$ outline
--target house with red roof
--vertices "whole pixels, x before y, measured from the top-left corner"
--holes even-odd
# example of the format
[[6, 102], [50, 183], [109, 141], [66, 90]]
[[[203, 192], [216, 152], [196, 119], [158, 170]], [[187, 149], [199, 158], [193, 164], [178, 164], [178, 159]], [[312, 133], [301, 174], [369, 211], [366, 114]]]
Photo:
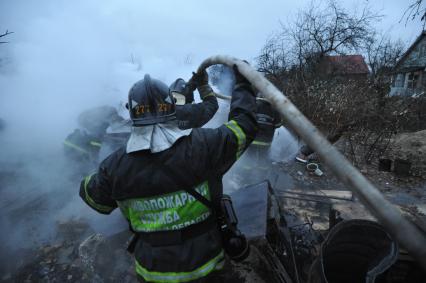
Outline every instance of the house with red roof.
[[337, 55], [335, 56], [326, 56], [322, 57], [319, 64], [320, 76], [324, 76], [328, 77], [330, 76], [335, 77], [339, 77], [353, 79], [367, 79], [369, 73], [369, 69], [362, 55]]

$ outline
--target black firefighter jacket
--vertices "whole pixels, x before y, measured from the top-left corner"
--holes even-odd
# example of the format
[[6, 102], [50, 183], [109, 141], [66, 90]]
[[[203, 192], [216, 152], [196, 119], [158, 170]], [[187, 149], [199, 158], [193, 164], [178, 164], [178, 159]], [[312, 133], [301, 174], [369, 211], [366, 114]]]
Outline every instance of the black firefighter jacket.
[[253, 141], [253, 145], [260, 146], [264, 146], [269, 147], [273, 140], [275, 129], [281, 126], [281, 119], [279, 113], [273, 109], [272, 105], [266, 100], [262, 98], [256, 98], [256, 118], [258, 125], [259, 129], [254, 142]]
[[[101, 213], [108, 214], [118, 207], [129, 222], [133, 231], [144, 236], [138, 242], [135, 249], [136, 273], [147, 281], [174, 282], [184, 282], [203, 277], [220, 266], [223, 260], [223, 253], [220, 236], [212, 212], [184, 190], [191, 187], [214, 203], [222, 197], [222, 177], [255, 138], [257, 127], [255, 115], [255, 97], [249, 85], [237, 85], [233, 93], [228, 122], [216, 129], [194, 128], [192, 133], [177, 140], [172, 147], [164, 151], [156, 153], [145, 150], [127, 154], [125, 147], [114, 152], [100, 164], [98, 172], [85, 178], [81, 183], [80, 196], [91, 207]], [[198, 231], [191, 234], [191, 230]]]

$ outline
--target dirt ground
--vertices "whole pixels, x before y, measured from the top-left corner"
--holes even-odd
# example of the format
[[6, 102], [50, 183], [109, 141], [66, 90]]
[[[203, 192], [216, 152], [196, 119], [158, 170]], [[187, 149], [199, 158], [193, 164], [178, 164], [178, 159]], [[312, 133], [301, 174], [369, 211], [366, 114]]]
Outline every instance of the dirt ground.
[[[392, 172], [384, 172], [378, 170], [378, 164], [372, 164], [363, 167], [360, 171], [382, 192], [386, 199], [397, 206], [403, 214], [425, 231], [426, 231], [426, 181], [422, 178], [417, 176], [405, 177], [398, 177]], [[325, 190], [332, 190], [351, 191], [351, 189], [344, 184], [332, 173], [330, 169], [319, 161], [320, 169], [324, 172], [323, 176], [319, 177], [307, 171], [304, 164], [294, 161], [290, 161], [286, 163], [276, 163], [275, 165], [278, 177], [273, 185], [278, 192], [281, 190], [289, 190], [302, 191], [306, 193], [310, 193]], [[290, 209], [303, 218], [308, 218], [317, 223], [320, 228], [324, 228], [324, 223], [328, 221], [328, 213], [330, 206], [340, 211], [343, 217], [349, 219], [358, 218], [375, 219], [356, 197], [353, 193], [354, 197], [352, 201], [325, 201], [321, 203], [316, 203], [299, 200], [281, 198], [284, 207]], [[285, 182], [288, 178], [292, 182]]]

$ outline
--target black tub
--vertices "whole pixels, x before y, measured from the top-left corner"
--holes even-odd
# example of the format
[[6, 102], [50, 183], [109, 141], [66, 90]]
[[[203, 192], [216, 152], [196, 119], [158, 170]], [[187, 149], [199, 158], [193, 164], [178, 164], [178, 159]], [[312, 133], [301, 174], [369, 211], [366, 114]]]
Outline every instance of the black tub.
[[355, 283], [366, 282], [370, 283], [375, 282], [375, 277], [387, 270], [396, 260], [398, 255], [398, 247], [396, 243], [380, 224], [375, 222], [366, 220], [347, 220], [339, 223], [332, 228], [324, 242], [322, 243], [319, 257], [312, 263], [308, 283]]

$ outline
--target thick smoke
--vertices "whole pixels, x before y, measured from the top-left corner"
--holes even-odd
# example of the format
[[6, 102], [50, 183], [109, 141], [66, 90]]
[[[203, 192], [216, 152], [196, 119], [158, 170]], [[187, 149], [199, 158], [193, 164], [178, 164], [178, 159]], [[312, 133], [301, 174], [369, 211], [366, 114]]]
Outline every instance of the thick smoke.
[[[63, 141], [77, 126], [77, 117], [83, 110], [102, 105], [109, 105], [117, 108], [124, 118], [128, 118], [124, 106], [129, 88], [146, 73], [169, 84], [180, 76], [187, 80], [204, 58], [219, 53], [232, 55], [249, 60], [257, 54], [273, 23], [267, 22], [261, 27], [252, 20], [260, 9], [244, 12], [248, 20], [243, 24], [229, 26], [226, 20], [233, 17], [239, 6], [225, 1], [215, 1], [202, 7], [196, 0], [184, 4], [167, 1], [148, 5], [139, 1], [65, 1], [30, 1], [16, 0], [0, 2], [0, 33], [7, 29], [14, 32], [6, 38], [10, 43], [0, 45], [0, 118], [3, 122], [0, 131], [0, 263], [21, 249], [30, 248], [55, 240], [57, 224], [72, 219], [86, 219], [95, 231], [110, 234], [126, 228], [126, 224], [118, 211], [112, 216], [103, 216], [90, 209], [78, 197], [79, 179], [71, 175], [72, 166], [63, 154]], [[228, 101], [221, 101], [219, 112], [208, 126], [218, 126], [226, 120], [229, 107]], [[229, 95], [233, 79], [226, 75], [217, 86], [219, 92]], [[245, 29], [255, 31], [262, 36], [246, 38]], [[223, 20], [216, 20], [212, 13], [221, 16]], [[224, 11], [220, 6], [226, 4], [229, 10]], [[269, 9], [261, 5], [264, 12]]]
[[[1, 28], [7, 28], [15, 32], [7, 37], [10, 43], [0, 46], [0, 119], [5, 123], [0, 133], [0, 243], [0, 264], [8, 256], [20, 250], [34, 247], [54, 240], [58, 223], [73, 219], [86, 219], [96, 231], [109, 234], [125, 229], [127, 225], [118, 211], [112, 216], [104, 216], [95, 212], [82, 202], [78, 195], [79, 179], [71, 175], [71, 165], [63, 154], [63, 142], [66, 136], [77, 127], [77, 117], [83, 110], [102, 105], [115, 106], [126, 119], [127, 115], [123, 108], [129, 87], [146, 73], [169, 83], [177, 77], [188, 78], [200, 60], [192, 61], [190, 54], [191, 49], [174, 51], [164, 38], [156, 42], [156, 32], [144, 33], [139, 25], [135, 34], [130, 25], [142, 18], [141, 25], [145, 21], [152, 21], [161, 11], [156, 11], [148, 19], [142, 9], [124, 23], [120, 22], [132, 9], [111, 3], [101, 6], [101, 1], [89, 2], [48, 1], [29, 4], [23, 1], [13, 1], [8, 6], [5, 2], [0, 3]], [[161, 50], [155, 50], [159, 45]]]

